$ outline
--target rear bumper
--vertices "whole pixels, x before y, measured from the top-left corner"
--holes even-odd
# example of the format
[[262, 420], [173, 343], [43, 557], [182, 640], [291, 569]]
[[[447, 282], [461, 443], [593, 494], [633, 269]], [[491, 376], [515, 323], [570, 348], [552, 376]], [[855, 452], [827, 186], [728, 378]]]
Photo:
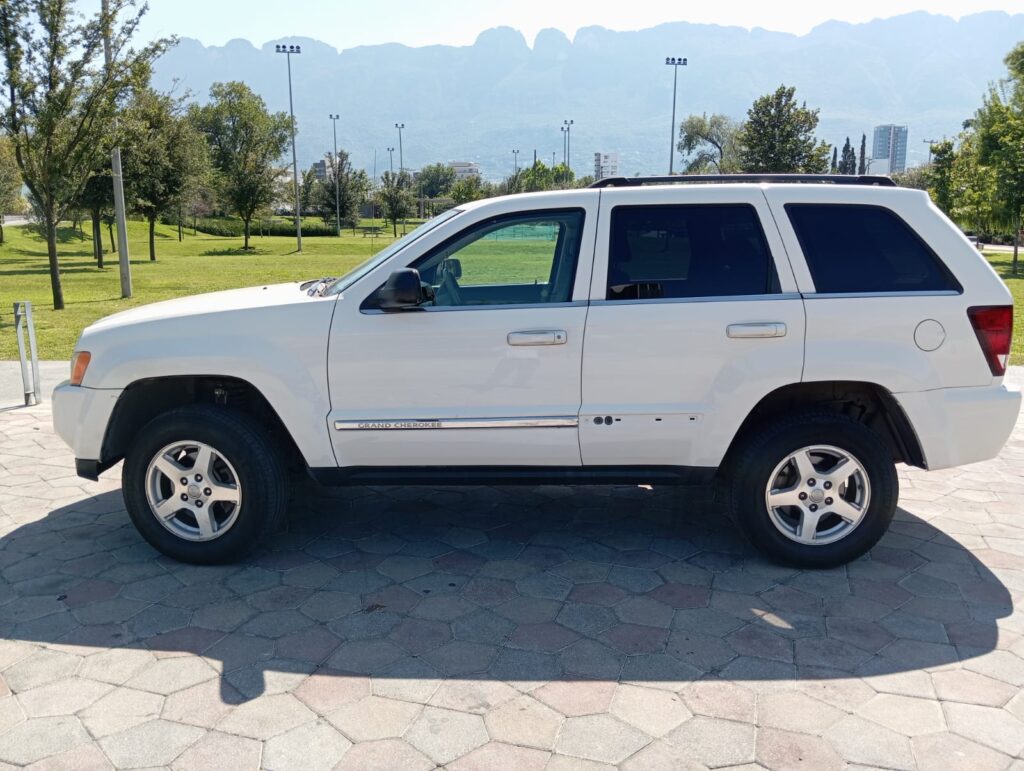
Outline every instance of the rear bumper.
[[79, 474], [91, 479], [96, 477], [82, 473], [84, 464], [94, 464], [96, 475], [102, 470], [102, 444], [112, 412], [121, 393], [121, 389], [93, 389], [71, 385], [66, 380], [54, 389], [52, 397], [52, 418], [55, 431], [72, 450], [77, 459], [88, 459], [76, 462]]
[[1021, 391], [1003, 386], [973, 388], [951, 388], [920, 392], [893, 394], [907, 415], [921, 444], [927, 469], [934, 470], [963, 465], [989, 459], [998, 454], [1010, 436], [1016, 424], [1021, 404]]

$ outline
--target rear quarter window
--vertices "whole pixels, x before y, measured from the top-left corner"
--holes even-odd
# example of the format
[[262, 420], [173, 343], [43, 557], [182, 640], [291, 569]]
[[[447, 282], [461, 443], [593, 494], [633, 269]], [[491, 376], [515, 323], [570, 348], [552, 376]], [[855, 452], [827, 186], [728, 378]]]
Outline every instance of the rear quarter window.
[[785, 208], [803, 251], [817, 293], [920, 292], [961, 291], [960, 285], [942, 261], [905, 221], [890, 209], [880, 206], [821, 204], [787, 204]]

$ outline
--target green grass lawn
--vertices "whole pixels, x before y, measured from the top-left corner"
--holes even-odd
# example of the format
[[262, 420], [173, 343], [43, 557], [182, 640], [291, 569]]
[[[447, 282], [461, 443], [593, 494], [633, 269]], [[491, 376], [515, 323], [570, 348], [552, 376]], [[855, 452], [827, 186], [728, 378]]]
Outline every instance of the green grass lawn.
[[[346, 231], [342, 237], [304, 237], [302, 254], [296, 253], [294, 237], [252, 237], [250, 251], [241, 251], [242, 239], [186, 233], [183, 241], [178, 242], [176, 227], [157, 225], [157, 262], [148, 260], [148, 231], [145, 222], [128, 222], [134, 297], [121, 300], [117, 254], [105, 254], [106, 268], [96, 269], [90, 239], [82, 240], [70, 227], [60, 229], [59, 246], [65, 303], [64, 311], [53, 311], [45, 243], [34, 231], [24, 227], [5, 227], [6, 243], [0, 247], [0, 360], [18, 358], [13, 327], [13, 301], [28, 300], [32, 301], [40, 359], [68, 359], [80, 331], [93, 321], [126, 308], [180, 296], [251, 285], [285, 282], [341, 274], [371, 256], [393, 240], [389, 230], [375, 239]], [[109, 241], [104, 227], [105, 246], [109, 249]]]

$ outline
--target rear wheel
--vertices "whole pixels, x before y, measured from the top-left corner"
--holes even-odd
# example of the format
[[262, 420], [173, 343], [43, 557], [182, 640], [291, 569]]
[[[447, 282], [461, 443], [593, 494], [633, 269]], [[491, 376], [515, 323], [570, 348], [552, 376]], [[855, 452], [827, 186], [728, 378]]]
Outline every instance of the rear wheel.
[[173, 410], [154, 419], [141, 430], [126, 458], [122, 477], [123, 495], [131, 519], [144, 538], [162, 553], [184, 562], [207, 564], [230, 562], [246, 555], [271, 531], [284, 512], [286, 501], [286, 480], [277, 452], [269, 437], [249, 417], [223, 408], [192, 406]]
[[749, 435], [736, 456], [731, 483], [731, 499], [734, 518], [752, 544], [771, 558], [791, 565], [826, 568], [842, 565], [864, 554], [882, 537], [892, 520], [898, 499], [898, 481], [891, 453], [885, 440], [865, 426], [839, 413], [803, 413], [773, 423]]

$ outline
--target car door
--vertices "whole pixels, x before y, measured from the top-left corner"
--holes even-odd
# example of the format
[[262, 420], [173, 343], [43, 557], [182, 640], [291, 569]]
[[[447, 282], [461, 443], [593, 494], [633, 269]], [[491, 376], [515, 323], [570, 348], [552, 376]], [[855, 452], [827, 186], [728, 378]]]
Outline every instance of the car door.
[[592, 286], [583, 362], [583, 393], [580, 420], [581, 449], [584, 465], [646, 465], [712, 468], [718, 465], [740, 425], [760, 399], [777, 387], [800, 381], [803, 358], [804, 310], [787, 258], [761, 189], [756, 185], [668, 186], [602, 190]]
[[[331, 407], [328, 423], [338, 463], [343, 467], [380, 466], [580, 466], [577, 425], [580, 400], [580, 370], [598, 199], [596, 190], [576, 193], [509, 198], [485, 203], [458, 216], [447, 226], [373, 271], [340, 298], [332, 324], [328, 361]], [[379, 308], [375, 294], [393, 270], [414, 267], [435, 298], [414, 311], [384, 312]]]

